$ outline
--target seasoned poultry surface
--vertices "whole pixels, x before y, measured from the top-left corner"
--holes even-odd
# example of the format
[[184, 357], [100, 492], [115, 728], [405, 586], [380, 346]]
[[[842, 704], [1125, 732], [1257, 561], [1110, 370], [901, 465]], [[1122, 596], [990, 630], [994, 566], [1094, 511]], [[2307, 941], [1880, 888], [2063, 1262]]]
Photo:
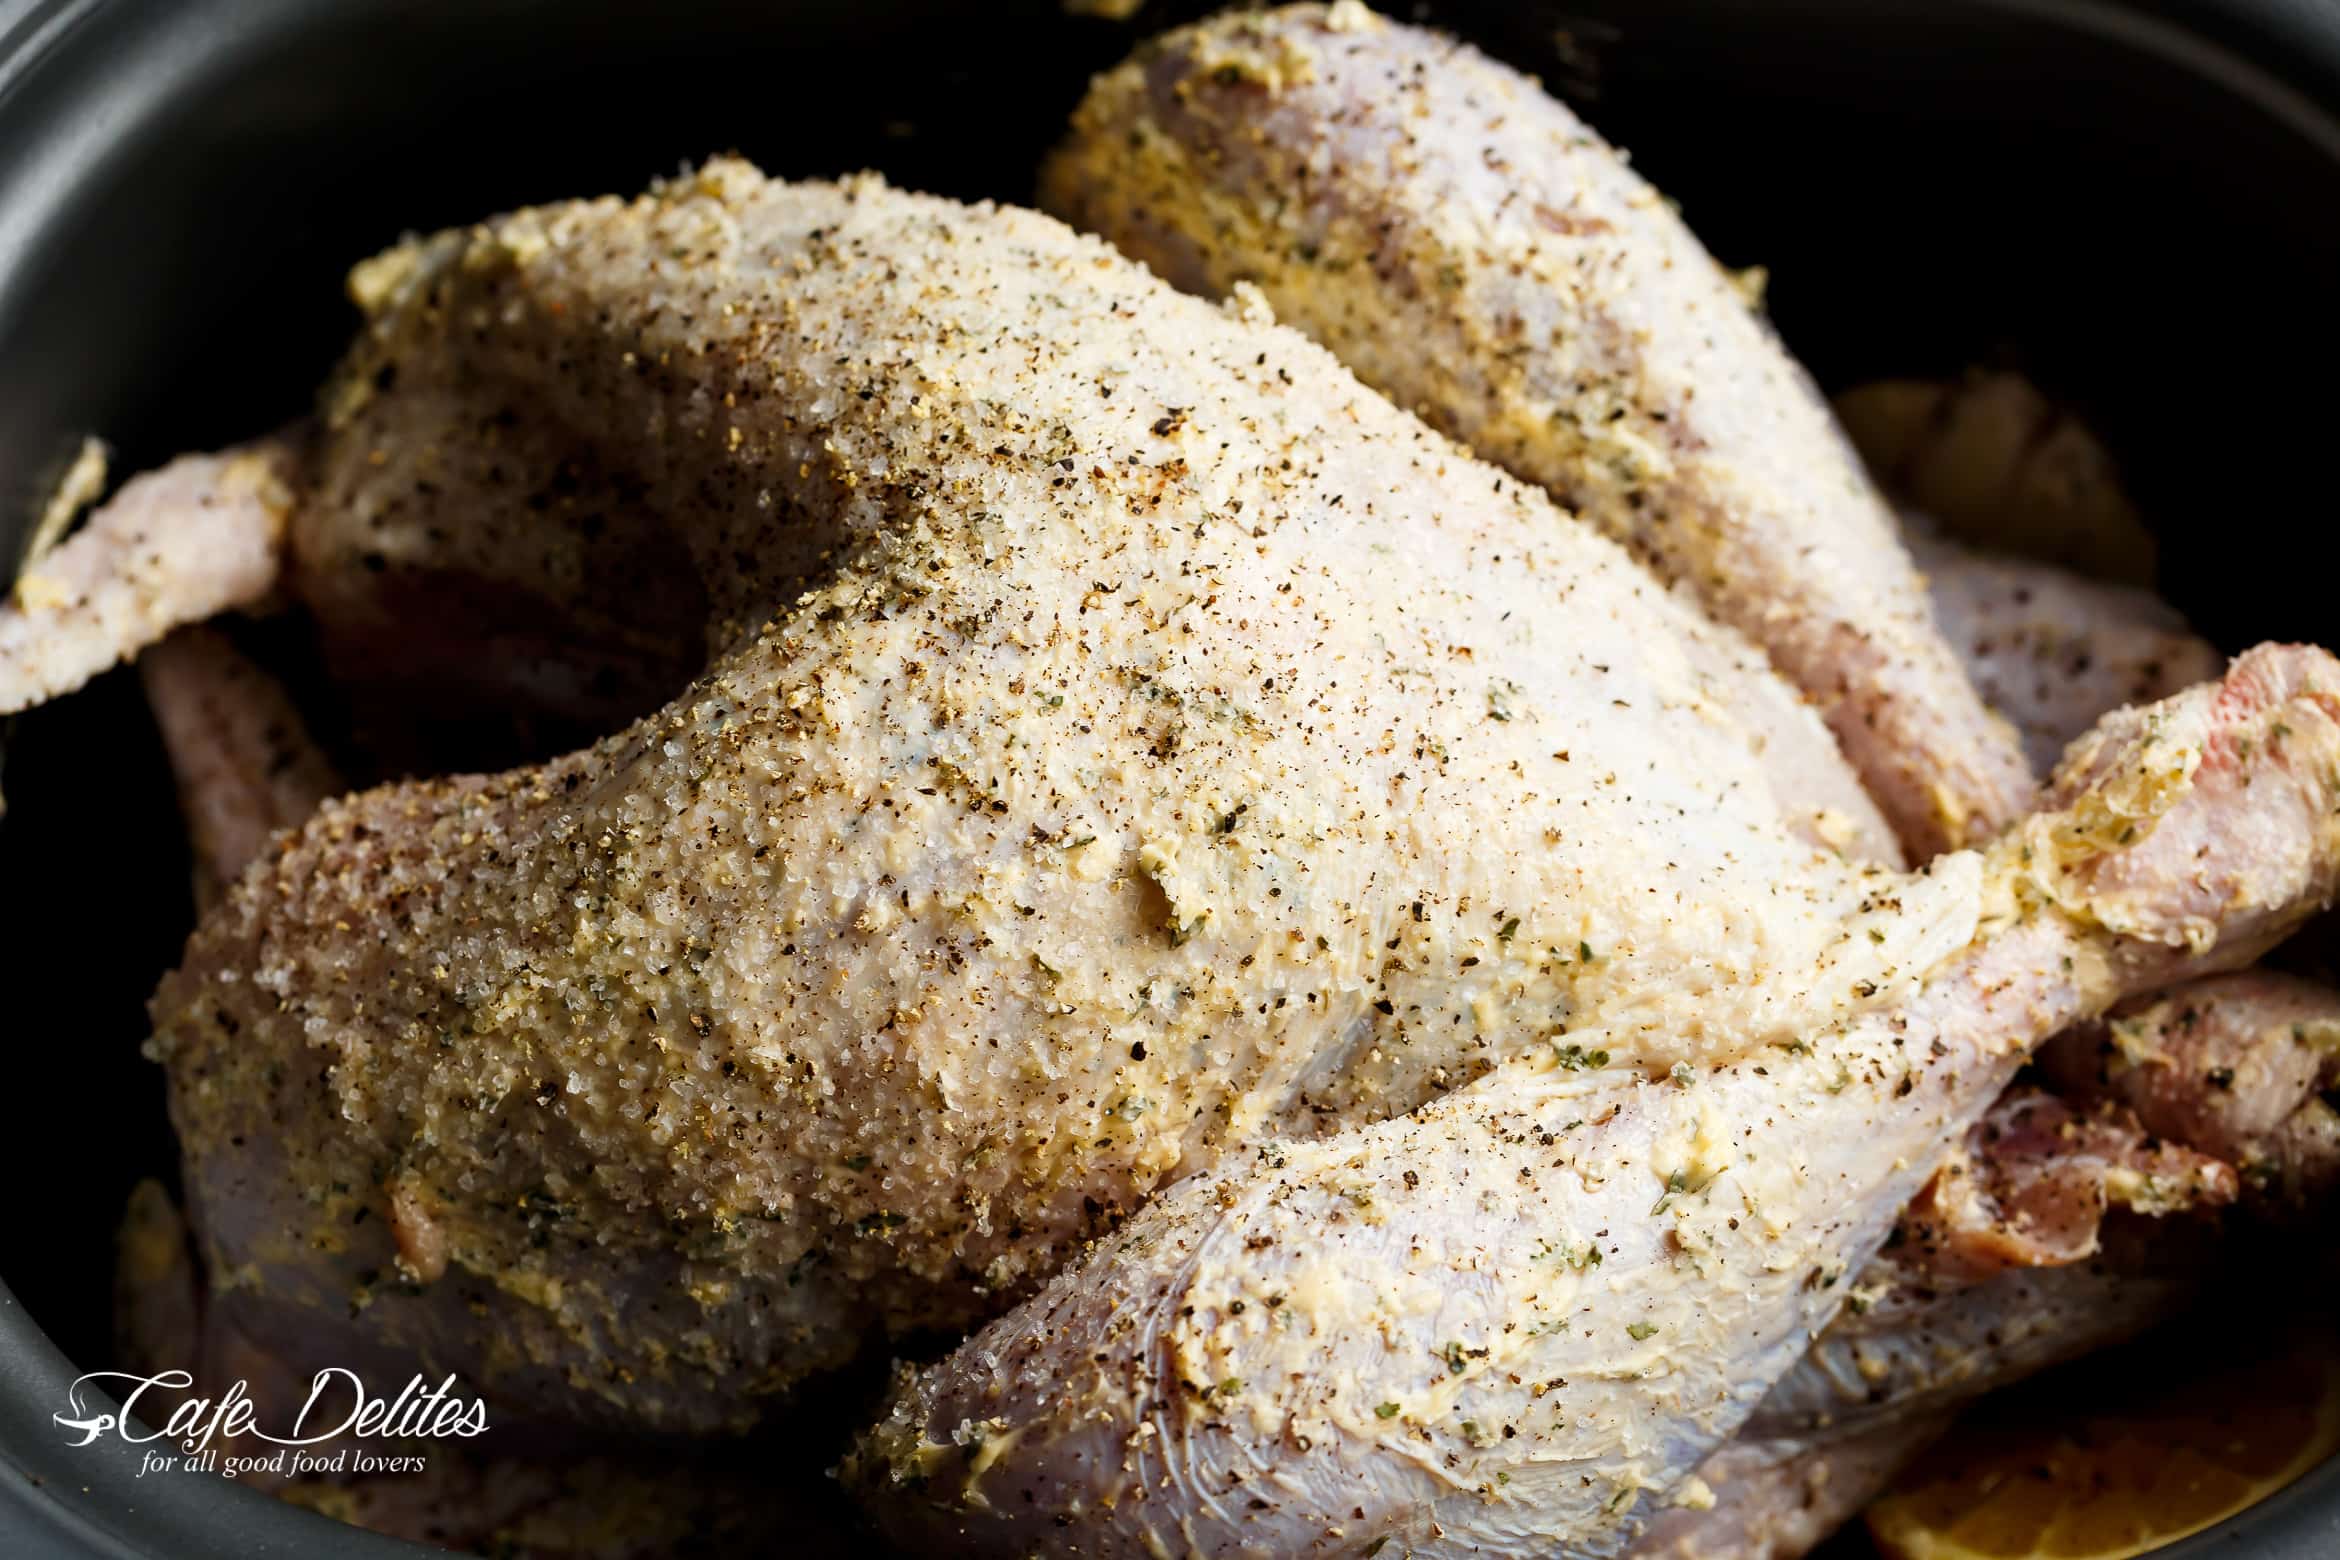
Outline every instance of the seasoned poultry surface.
[[1723, 1062], [1904, 990], [1968, 934], [1978, 910], [1971, 871], [1908, 881], [1854, 868], [1806, 840], [1814, 798], [1777, 796], [1748, 723], [1826, 741], [1776, 681], [1596, 534], [1396, 411], [1298, 336], [1181, 296], [1041, 216], [906, 196], [874, 182], [788, 186], [722, 162], [640, 201], [552, 206], [376, 261], [370, 331], [319, 465], [367, 460], [390, 381], [463, 381], [539, 408], [648, 496], [696, 561], [716, 622], [749, 626], [658, 716], [540, 770], [385, 788], [326, 806], [203, 925], [154, 1007], [200, 1225], [226, 1289], [461, 1366], [523, 1403], [673, 1426], [736, 1421], [767, 1391], [850, 1354], [870, 1325], [961, 1325], [1029, 1283], [1164, 1176], [1314, 1122], [1379, 1117], [1590, 1026], [1619, 1066]]
[[2011, 736], [1987, 710], [1930, 624], [1923, 586], [1893, 535], [1893, 520], [1805, 375], [1656, 189], [1536, 82], [1441, 34], [1384, 20], [1352, 0], [1227, 14], [1163, 36], [1096, 82], [1042, 180], [1042, 203], [1110, 239], [1181, 286], [1215, 295], [1244, 282], [1393, 399], [1574, 506], [1755, 641], [1825, 711], [1847, 754], [1917, 857], [1991, 836], [2029, 806], [2033, 787]]

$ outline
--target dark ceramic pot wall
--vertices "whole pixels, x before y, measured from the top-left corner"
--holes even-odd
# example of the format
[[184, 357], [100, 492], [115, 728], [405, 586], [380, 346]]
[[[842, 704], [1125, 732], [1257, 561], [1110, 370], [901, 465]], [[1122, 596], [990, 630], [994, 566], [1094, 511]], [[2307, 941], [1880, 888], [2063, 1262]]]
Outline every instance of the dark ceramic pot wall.
[[[2340, 340], [2340, 0], [2111, 4], [2085, 0], [1448, 0], [1428, 12], [1570, 92], [1676, 198], [1725, 260], [1769, 264], [1781, 330], [1827, 384], [1996, 361], [2027, 370], [2106, 432], [2161, 524], [2165, 589], [2214, 637], [2334, 639], [2322, 490]], [[176, 450], [238, 439], [300, 410], [351, 324], [338, 287], [345, 264], [397, 235], [529, 200], [626, 189], [716, 149], [739, 148], [780, 174], [880, 166], [901, 184], [1022, 200], [1033, 165], [1091, 73], [1185, 9], [1151, 4], [1129, 25], [1066, 17], [1051, 3], [524, 0], [0, 0], [0, 558], [12, 559], [39, 498], [86, 431], [109, 438], [125, 471]], [[137, 1057], [144, 997], [187, 929], [186, 868], [157, 745], [134, 690], [119, 674], [0, 733], [9, 814], [0, 824], [0, 1050], [11, 1072], [0, 1179], [15, 1192], [0, 1270], [0, 1554], [177, 1555], [412, 1554], [212, 1480], [137, 1480], [127, 1447], [70, 1449], [50, 1419], [75, 1369], [104, 1362], [110, 1236], [131, 1182], [172, 1164], [157, 1075]], [[2340, 1555], [2340, 1467], [2172, 1555]]]

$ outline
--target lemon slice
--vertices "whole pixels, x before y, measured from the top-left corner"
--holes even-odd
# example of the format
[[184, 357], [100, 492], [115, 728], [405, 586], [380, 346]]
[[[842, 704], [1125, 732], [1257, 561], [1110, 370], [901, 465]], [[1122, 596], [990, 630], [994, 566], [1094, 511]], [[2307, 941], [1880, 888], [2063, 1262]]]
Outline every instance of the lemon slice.
[[[1985, 1409], [1912, 1466], [1865, 1515], [1871, 1535], [1888, 1560], [2127, 1560], [2214, 1525], [2282, 1488], [2340, 1449], [2340, 1336], [2281, 1330], [2252, 1339], [2239, 1327], [2215, 1346], [2191, 1332], [2181, 1341], [2167, 1335], [2119, 1353], [2125, 1369], [2059, 1373], [2017, 1396], [2023, 1401]], [[2064, 1414], [2045, 1406], [2052, 1401], [2070, 1405]]]

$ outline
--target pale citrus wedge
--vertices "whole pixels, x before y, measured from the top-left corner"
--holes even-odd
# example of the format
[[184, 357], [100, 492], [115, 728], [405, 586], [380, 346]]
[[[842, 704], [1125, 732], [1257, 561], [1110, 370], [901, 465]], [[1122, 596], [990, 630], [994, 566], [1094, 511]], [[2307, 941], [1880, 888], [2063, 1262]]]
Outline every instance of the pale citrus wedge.
[[[1903, 1475], [1866, 1513], [1870, 1533], [1888, 1560], [2128, 1560], [2216, 1524], [2290, 1483], [2340, 1448], [2340, 1339], [2327, 1332], [2278, 1331], [2252, 1338], [2244, 1328], [2172, 1332], [2121, 1352], [2118, 1368], [2038, 1383], [2021, 1401], [1975, 1415]], [[2060, 1391], [2069, 1410], [2057, 1413], [2040, 1387]]]

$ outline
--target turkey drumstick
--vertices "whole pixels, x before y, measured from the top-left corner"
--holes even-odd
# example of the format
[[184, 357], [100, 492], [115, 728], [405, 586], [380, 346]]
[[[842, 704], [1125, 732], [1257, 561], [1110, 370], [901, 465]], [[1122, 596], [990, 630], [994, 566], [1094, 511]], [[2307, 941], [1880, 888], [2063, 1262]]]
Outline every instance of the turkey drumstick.
[[2027, 808], [2034, 788], [2011, 732], [1986, 709], [1931, 623], [1924, 588], [1897, 539], [1893, 520], [1808, 379], [1656, 190], [1537, 83], [1452, 40], [1342, 2], [1226, 15], [1157, 39], [1095, 84], [1041, 182], [1043, 204], [1143, 260], [1176, 285], [1214, 295], [1255, 283], [1281, 319], [1322, 341], [1367, 382], [1556, 496], [1695, 594], [1711, 615], [1746, 632], [1826, 714], [1846, 752], [1916, 857], [1992, 835]]
[[1069, 1518], [1087, 1554], [1144, 1554], [1160, 1544], [1204, 1554], [1352, 1552], [1390, 1538], [1421, 1554], [1614, 1554], [1804, 1350], [1918, 1185], [2039, 1040], [2134, 991], [2250, 958], [2330, 895], [2340, 863], [2340, 664], [2318, 650], [2261, 648], [2240, 659], [2222, 683], [2110, 718], [2066, 760], [2053, 811], [2028, 818], [1987, 854], [1937, 862], [1933, 872], [1979, 871], [1991, 909], [1972, 943], [1904, 998], [1757, 1057], [1655, 1080], [1569, 1066], [1570, 1053], [1515, 1060], [1410, 1117], [1264, 1153], [1162, 1193], [1088, 1259], [912, 1383], [864, 1452], [859, 1472], [898, 1534], [1018, 1553]]
[[[2050, 1040], [2036, 1059], [2088, 1113], [2081, 1117], [2021, 1084], [2002, 1095], [1905, 1216], [1886, 1249], [1851, 1282], [1850, 1301], [1729, 1443], [1711, 1456], [1631, 1551], [1637, 1560], [1796, 1560], [1861, 1508], [1972, 1399], [2045, 1368], [2138, 1335], [2199, 1298], [2220, 1231], [2213, 1220], [2165, 1218], [2233, 1197], [2238, 1169], [2252, 1211], [2264, 1212], [2274, 1187], [2296, 1202], [2321, 1201], [2340, 1156], [2317, 1152], [2332, 1112], [2314, 1092], [2323, 1074], [2313, 1043], [2340, 1015], [2340, 993], [2255, 969], [2192, 981], [2117, 1019], [2118, 1036], [2088, 1024]], [[1913, 520], [1909, 536], [1945, 631], [1992, 706], [2013, 722], [2042, 773], [2108, 709], [2164, 697], [2215, 674], [2223, 660], [2164, 603], [2135, 586], [2100, 583], [2045, 564], [1967, 549]], [[2125, 1201], [2153, 1217], [2125, 1216], [2100, 1248], [2100, 1223], [2108, 1206]], [[1984, 530], [1999, 519], [1988, 502], [1952, 518]], [[2025, 1265], [1973, 1280], [2008, 1259]]]

